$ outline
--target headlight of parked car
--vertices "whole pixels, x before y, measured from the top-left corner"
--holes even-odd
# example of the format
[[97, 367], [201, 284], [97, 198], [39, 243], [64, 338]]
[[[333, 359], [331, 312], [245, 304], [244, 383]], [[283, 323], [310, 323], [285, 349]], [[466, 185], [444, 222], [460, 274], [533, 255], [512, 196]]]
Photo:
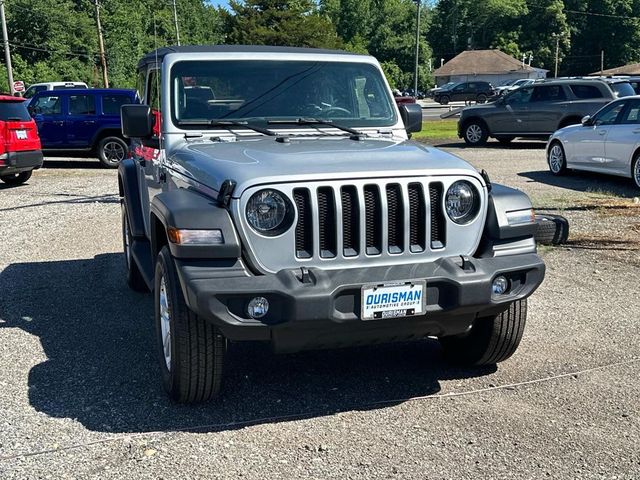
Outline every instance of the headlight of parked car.
[[269, 189], [264, 189], [252, 195], [247, 204], [246, 211], [246, 217], [250, 226], [258, 232], [264, 235], [271, 236], [275, 236], [280, 234], [287, 230], [292, 224], [293, 220], [293, 209], [287, 197], [278, 191]]
[[469, 223], [475, 219], [480, 209], [480, 196], [476, 188], [470, 182], [464, 181], [458, 181], [452, 184], [447, 191], [445, 199], [445, 207], [447, 214], [451, 220], [458, 224], [465, 224]]

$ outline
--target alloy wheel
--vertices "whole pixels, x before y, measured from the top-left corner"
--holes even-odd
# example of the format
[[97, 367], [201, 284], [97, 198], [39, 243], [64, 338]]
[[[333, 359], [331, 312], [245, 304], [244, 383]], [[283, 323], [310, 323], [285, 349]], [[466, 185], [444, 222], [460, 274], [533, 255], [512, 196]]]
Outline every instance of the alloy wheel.
[[564, 154], [560, 145], [554, 144], [551, 149], [549, 153], [549, 166], [552, 172], [556, 174], [562, 170], [564, 163]]
[[124, 159], [126, 154], [124, 147], [120, 143], [113, 141], [106, 143], [103, 148], [104, 157], [108, 162], [113, 163], [118, 163]]
[[171, 371], [172, 356], [171, 353], [171, 312], [169, 304], [165, 279], [163, 275], [160, 282], [159, 301], [160, 313], [161, 335], [163, 351], [166, 366], [169, 371]]
[[482, 128], [476, 124], [472, 124], [467, 127], [466, 132], [466, 136], [470, 143], [476, 143], [480, 142], [483, 133]]

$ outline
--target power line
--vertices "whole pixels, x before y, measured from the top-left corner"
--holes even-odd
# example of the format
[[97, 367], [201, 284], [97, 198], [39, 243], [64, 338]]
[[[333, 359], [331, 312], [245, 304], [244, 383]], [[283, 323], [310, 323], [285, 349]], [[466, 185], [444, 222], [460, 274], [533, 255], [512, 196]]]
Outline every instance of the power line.
[[15, 42], [9, 42], [10, 45], [17, 48], [22, 49], [44, 52], [54, 54], [60, 54], [70, 56], [82, 57], [89, 58], [94, 58], [98, 56], [97, 54], [87, 54], [83, 53], [69, 52], [57, 50], [53, 50], [45, 48], [32, 46], [33, 45], [19, 43]]

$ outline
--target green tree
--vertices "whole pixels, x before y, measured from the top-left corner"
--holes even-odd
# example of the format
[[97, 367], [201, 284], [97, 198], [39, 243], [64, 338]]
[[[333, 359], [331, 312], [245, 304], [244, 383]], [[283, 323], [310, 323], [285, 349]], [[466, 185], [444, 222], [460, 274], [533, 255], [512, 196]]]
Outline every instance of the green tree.
[[233, 44], [248, 44], [282, 46], [317, 47], [332, 48], [341, 47], [341, 42], [329, 17], [321, 14], [313, 0], [247, 0], [241, 3], [235, 0], [231, 0], [230, 5], [231, 11], [224, 13], [226, 26], [226, 42]]

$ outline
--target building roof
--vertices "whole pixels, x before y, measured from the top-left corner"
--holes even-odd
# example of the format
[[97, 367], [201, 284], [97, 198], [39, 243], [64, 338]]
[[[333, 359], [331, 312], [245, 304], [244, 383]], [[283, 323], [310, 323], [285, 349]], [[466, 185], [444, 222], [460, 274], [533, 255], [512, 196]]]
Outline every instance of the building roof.
[[524, 68], [521, 61], [514, 58], [497, 49], [492, 50], [468, 50], [461, 53], [446, 63], [441, 67], [434, 71], [434, 76], [468, 75], [495, 74], [499, 74], [519, 72], [536, 72], [535, 68], [525, 65]]
[[169, 46], [160, 48], [145, 55], [138, 63], [139, 68], [157, 61], [161, 63], [165, 55], [172, 53], [272, 53], [293, 54], [291, 53], [307, 54], [311, 53], [320, 54], [357, 55], [356, 53], [337, 50], [310, 48], [245, 45], [193, 45], [191, 46]]
[[640, 63], [633, 63], [635, 64], [630, 64], [614, 68], [595, 72], [588, 74], [593, 76], [598, 75], [640, 75]]

